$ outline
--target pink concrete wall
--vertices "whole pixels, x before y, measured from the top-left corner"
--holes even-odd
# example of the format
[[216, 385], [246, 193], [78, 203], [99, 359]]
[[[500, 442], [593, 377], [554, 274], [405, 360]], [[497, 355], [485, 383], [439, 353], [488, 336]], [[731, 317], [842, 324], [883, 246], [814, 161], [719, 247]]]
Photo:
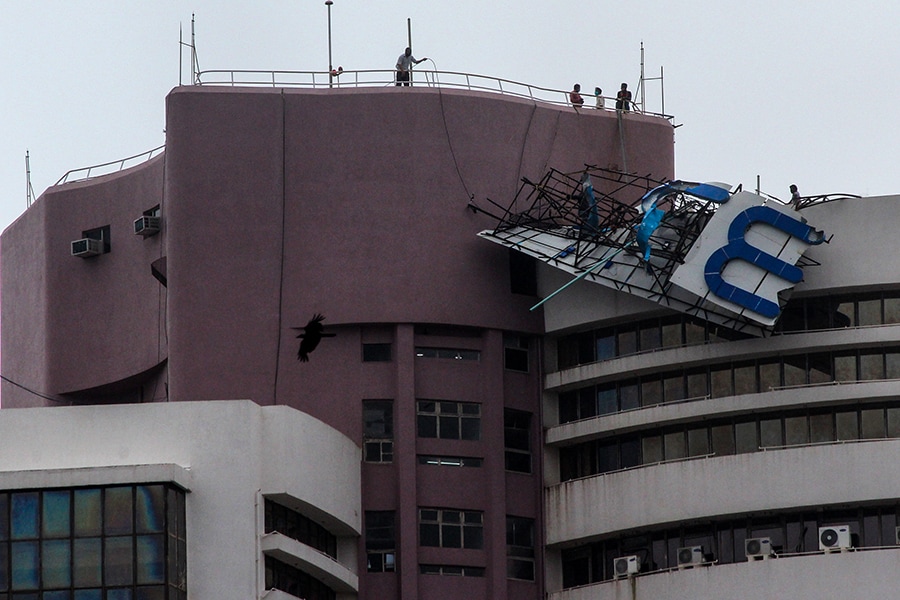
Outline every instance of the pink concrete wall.
[[[52, 396], [93, 388], [140, 375], [160, 365], [167, 356], [164, 324], [165, 290], [151, 274], [150, 263], [163, 255], [164, 233], [146, 238], [133, 234], [133, 221], [162, 201], [164, 158], [160, 156], [140, 166], [88, 182], [72, 183], [48, 189], [2, 236], [3, 276], [3, 375], [36, 391]], [[109, 225], [112, 252], [84, 260], [70, 255], [70, 241], [81, 238], [83, 231]], [[4, 383], [3, 396], [4, 407], [43, 405], [47, 401]]]

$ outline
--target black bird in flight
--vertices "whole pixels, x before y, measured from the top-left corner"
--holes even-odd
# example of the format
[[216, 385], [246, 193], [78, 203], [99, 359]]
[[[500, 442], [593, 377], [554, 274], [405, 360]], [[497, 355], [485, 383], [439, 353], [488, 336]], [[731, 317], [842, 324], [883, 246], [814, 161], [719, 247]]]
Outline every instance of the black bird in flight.
[[302, 339], [298, 352], [297, 358], [302, 362], [308, 362], [309, 358], [308, 356], [318, 345], [323, 337], [335, 337], [336, 334], [330, 333], [325, 333], [322, 323], [325, 317], [317, 312], [310, 321], [303, 327], [291, 327], [297, 331], [303, 331], [295, 337]]

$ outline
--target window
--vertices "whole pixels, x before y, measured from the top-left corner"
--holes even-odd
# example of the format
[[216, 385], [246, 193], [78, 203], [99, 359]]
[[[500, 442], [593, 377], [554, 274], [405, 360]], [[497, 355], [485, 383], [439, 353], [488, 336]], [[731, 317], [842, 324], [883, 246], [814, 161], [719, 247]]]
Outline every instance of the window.
[[504, 365], [506, 369], [528, 373], [529, 371], [529, 337], [510, 334], [504, 334]]
[[277, 589], [296, 597], [308, 600], [336, 600], [336, 593], [322, 582], [308, 574], [269, 556], [265, 557], [265, 583], [266, 589]]
[[362, 358], [363, 362], [390, 362], [392, 359], [392, 343], [362, 343]]
[[336, 536], [314, 521], [295, 511], [266, 498], [264, 507], [265, 517], [265, 533], [277, 532], [318, 550], [336, 559], [337, 555], [337, 543]]
[[482, 567], [440, 565], [428, 565], [424, 564], [420, 566], [420, 574], [455, 576], [484, 577], [485, 571], [486, 570]]
[[480, 416], [481, 408], [480, 404], [460, 402], [419, 400], [417, 404], [417, 424], [419, 437], [431, 438], [467, 440], [480, 441], [481, 423]]
[[507, 567], [507, 577], [509, 578], [533, 581], [535, 577], [534, 552], [534, 520], [527, 518], [507, 516], [506, 521]]
[[164, 484], [153, 484], [6, 492], [0, 494], [0, 578], [0, 597], [43, 598], [142, 598], [183, 600], [186, 596], [185, 494], [175, 487]]
[[365, 511], [365, 540], [367, 556], [367, 572], [396, 572], [395, 511]]
[[102, 227], [83, 231], [81, 236], [84, 238], [99, 240], [102, 242], [103, 252], [107, 253], [111, 251], [111, 243], [110, 226], [107, 225]]
[[483, 549], [483, 513], [479, 511], [469, 511], [446, 509], [437, 509], [419, 508], [419, 529], [420, 545], [425, 546], [449, 548]]
[[383, 463], [391, 463], [393, 456], [393, 418], [392, 414], [393, 402], [389, 400], [365, 400], [363, 404], [364, 436], [364, 462]]
[[531, 473], [530, 429], [531, 413], [510, 409], [504, 409], [505, 466], [506, 470], [524, 473]]
[[449, 348], [421, 347], [415, 347], [416, 357], [423, 358], [434, 358], [472, 361], [476, 361], [480, 360], [480, 352], [476, 350], [472, 350]]
[[537, 296], [537, 262], [535, 258], [520, 252], [510, 249], [509, 254], [510, 288], [511, 293], [532, 296]]
[[443, 466], [466, 467], [481, 467], [483, 463], [483, 458], [463, 457], [431, 456], [429, 455], [419, 455], [418, 460], [419, 464], [424, 465]]

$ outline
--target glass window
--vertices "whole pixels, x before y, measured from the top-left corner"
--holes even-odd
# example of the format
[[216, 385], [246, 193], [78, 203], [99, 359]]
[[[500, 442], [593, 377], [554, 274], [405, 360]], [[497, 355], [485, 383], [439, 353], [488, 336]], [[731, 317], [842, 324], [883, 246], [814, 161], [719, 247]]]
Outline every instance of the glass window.
[[529, 518], [506, 516], [507, 572], [507, 577], [517, 579], [533, 581], [535, 577], [534, 558], [535, 553], [534, 549], [535, 545], [534, 520]]
[[623, 439], [620, 444], [620, 468], [632, 468], [641, 465], [641, 441], [639, 437], [634, 436]]
[[654, 377], [652, 378], [644, 378], [641, 382], [641, 406], [650, 406], [663, 403], [662, 382], [659, 378]]
[[658, 322], [654, 320], [641, 326], [640, 333], [640, 350], [645, 351], [657, 349], [662, 347], [662, 341], [660, 328]]
[[750, 394], [758, 392], [756, 378], [756, 369], [754, 364], [748, 364], [734, 367], [734, 378], [735, 394]]
[[640, 405], [638, 387], [637, 382], [628, 382], [619, 385], [619, 397], [621, 410], [628, 410], [638, 408]]
[[531, 474], [530, 426], [531, 422], [531, 413], [510, 409], [504, 409], [504, 418], [505, 460], [505, 470]]
[[669, 402], [678, 401], [686, 398], [685, 379], [680, 373], [664, 376], [663, 383], [663, 388], [665, 402]]
[[900, 408], [887, 408], [887, 432], [888, 437], [900, 437]]
[[690, 318], [685, 321], [685, 340], [687, 344], [701, 344], [706, 342], [706, 330], [704, 322]]
[[782, 423], [780, 419], [766, 419], [760, 421], [760, 446], [765, 447], [772, 447], [783, 446], [784, 442], [782, 436]]
[[662, 437], [658, 435], [647, 435], [642, 438], [642, 462], [645, 464], [655, 463], [663, 460]]
[[807, 381], [806, 364], [806, 355], [785, 357], [783, 361], [783, 377], [785, 387], [806, 385]]
[[637, 343], [637, 332], [632, 329], [626, 329], [622, 328], [617, 333], [617, 341], [618, 355], [622, 356], [636, 353], [638, 348]]
[[806, 444], [809, 442], [808, 421], [806, 416], [786, 417], [784, 421], [785, 437], [785, 445], [795, 445]]
[[886, 371], [885, 373], [886, 379], [900, 379], [900, 352], [887, 352], [885, 355], [885, 367]]
[[596, 356], [598, 361], [603, 360], [611, 359], [616, 357], [616, 338], [614, 334], [611, 330], [599, 331], [596, 338]]
[[695, 399], [705, 397], [709, 395], [708, 385], [708, 379], [706, 370], [687, 373], [687, 398]]
[[390, 362], [392, 359], [392, 343], [362, 343], [362, 358], [363, 362]]
[[677, 347], [683, 345], [682, 322], [681, 317], [665, 320], [662, 325], [662, 343], [663, 347]]
[[782, 386], [781, 375], [780, 362], [776, 361], [764, 362], [759, 365], [759, 377], [760, 381], [759, 388], [760, 392], [767, 392], [771, 390]]
[[25, 600], [66, 600], [126, 599], [157, 600], [166, 597], [166, 583], [170, 582], [172, 597], [184, 598], [186, 589], [183, 529], [172, 526], [173, 535], [166, 535], [172, 520], [184, 521], [184, 493], [166, 484], [151, 485], [126, 485], [71, 489], [51, 489], [0, 494], [0, 521], [11, 524], [10, 535], [0, 541], [0, 598], [6, 598], [9, 592], [23, 591], [10, 597]]
[[393, 402], [389, 400], [365, 400], [363, 406], [364, 461], [368, 462], [381, 463], [392, 463], [393, 451]]
[[613, 383], [612, 385], [603, 385], [597, 387], [597, 414], [602, 415], [614, 413], [618, 411], [618, 396], [616, 387]]
[[810, 443], [821, 443], [830, 442], [835, 440], [834, 425], [834, 418], [833, 413], [828, 413], [814, 414], [809, 416], [810, 434]]
[[711, 427], [712, 452], [717, 455], [730, 455], [735, 453], [735, 445], [733, 433], [733, 428], [730, 424]]
[[835, 327], [854, 327], [857, 325], [855, 308], [855, 304], [852, 300], [838, 305], [835, 315]]
[[869, 300], [862, 300], [857, 303], [858, 313], [858, 326], [881, 325], [881, 303], [880, 299], [873, 299]]
[[365, 543], [367, 555], [367, 572], [391, 572], [396, 571], [395, 511], [365, 511]]
[[754, 452], [759, 451], [759, 445], [756, 428], [756, 423], [752, 421], [751, 422], [737, 423], [735, 426], [735, 438], [736, 454]]
[[900, 323], [900, 297], [886, 297], [884, 300], [884, 324], [893, 324]]
[[879, 380], [884, 378], [883, 353], [876, 353], [860, 354], [860, 380], [864, 381]]
[[858, 439], [858, 420], [856, 411], [849, 411], [847, 412], [838, 412], [835, 416], [836, 424], [837, 440], [853, 440]]
[[525, 373], [529, 372], [529, 353], [530, 339], [525, 336], [510, 334], [504, 334], [504, 365], [506, 369]]
[[733, 395], [732, 371], [729, 366], [728, 368], [721, 368], [713, 369], [710, 376], [711, 392], [712, 398], [724, 397]]
[[306, 516], [294, 510], [267, 498], [264, 504], [264, 524], [266, 533], [280, 533], [335, 558], [337, 541], [335, 536], [318, 523]]
[[839, 355], [834, 357], [835, 369], [835, 380], [842, 382], [858, 381], [856, 354], [850, 354], [848, 355]]
[[686, 457], [686, 451], [685, 436], [683, 431], [674, 431], [664, 435], [664, 442], [665, 460], [680, 459]]
[[420, 545], [425, 546], [433, 546], [449, 548], [458, 548], [479, 549], [483, 548], [483, 533], [482, 528], [483, 514], [478, 511], [463, 511], [447, 509], [419, 509], [420, 535]]
[[826, 383], [834, 381], [834, 371], [830, 354], [825, 353], [813, 354], [808, 357], [808, 376], [810, 384], [815, 384]]
[[709, 443], [709, 433], [706, 427], [689, 429], [687, 433], [688, 445], [688, 456], [700, 456], [709, 454], [710, 450]]
[[868, 409], [860, 411], [861, 439], [877, 439], [885, 437], [885, 413], [884, 409]]
[[441, 401], [421, 401], [417, 401], [417, 425], [419, 437], [430, 438], [471, 440], [475, 441], [480, 440], [480, 404], [459, 402]]

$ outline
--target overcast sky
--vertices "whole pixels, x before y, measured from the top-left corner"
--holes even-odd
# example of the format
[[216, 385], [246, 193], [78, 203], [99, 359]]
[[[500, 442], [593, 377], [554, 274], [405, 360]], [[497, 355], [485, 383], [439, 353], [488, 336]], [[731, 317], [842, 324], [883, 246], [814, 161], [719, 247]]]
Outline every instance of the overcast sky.
[[[683, 179], [722, 181], [754, 189], [759, 174], [763, 191], [787, 199], [789, 183], [797, 183], [802, 194], [847, 193], [878, 195], [900, 192], [895, 176], [900, 128], [897, 27], [900, 22], [900, 2], [861, 0], [851, 4], [780, 0], [736, 1], [466, 0], [333, 0], [332, 25], [334, 64], [349, 69], [391, 69], [407, 40], [407, 17], [412, 19], [414, 54], [432, 58], [437, 69], [482, 74], [565, 90], [575, 82], [613, 92], [622, 81], [635, 90], [640, 76], [640, 42], [644, 42], [646, 76], [657, 76], [664, 67], [665, 111], [676, 116], [676, 176]], [[325, 70], [327, 66], [327, 10], [323, 0], [266, 1], [182, 0], [4, 0], [0, 17], [0, 109], [0, 228], [4, 228], [26, 209], [25, 152], [30, 151], [32, 184], [38, 196], [68, 170], [132, 156], [164, 144], [164, 98], [179, 82], [179, 27], [189, 41], [192, 13], [196, 14], [197, 50], [201, 69]], [[660, 82], [647, 83], [647, 109], [658, 111], [663, 107]], [[185, 59], [183, 82], [190, 80]]]

